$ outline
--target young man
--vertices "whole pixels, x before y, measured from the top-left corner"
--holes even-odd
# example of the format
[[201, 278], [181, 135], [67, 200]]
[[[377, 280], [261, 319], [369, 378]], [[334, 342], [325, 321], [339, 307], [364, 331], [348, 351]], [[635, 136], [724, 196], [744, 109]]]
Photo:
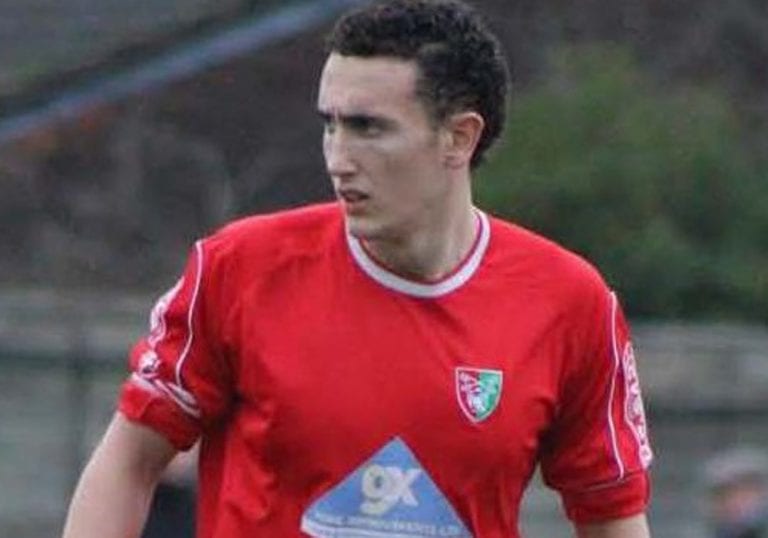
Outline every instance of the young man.
[[735, 446], [717, 453], [705, 463], [703, 480], [707, 488], [707, 510], [713, 538], [768, 538], [768, 454], [762, 449], [749, 446]]
[[119, 411], [85, 471], [70, 508], [65, 538], [138, 536], [157, 477], [172, 455], [201, 439], [198, 537], [516, 537], [519, 502], [537, 463], [547, 482], [561, 493], [567, 513], [580, 537], [641, 538], [649, 536], [644, 514], [648, 498], [647, 467], [651, 459], [633, 353], [618, 303], [592, 267], [554, 244], [516, 226], [489, 217], [472, 205], [471, 172], [502, 129], [508, 74], [497, 42], [470, 8], [458, 2], [392, 0], [369, 5], [342, 18], [329, 37], [329, 54], [320, 79], [317, 109], [324, 123], [323, 152], [338, 202], [241, 220], [196, 244], [181, 280], [156, 304], [149, 334], [132, 351], [133, 374], [122, 391]]

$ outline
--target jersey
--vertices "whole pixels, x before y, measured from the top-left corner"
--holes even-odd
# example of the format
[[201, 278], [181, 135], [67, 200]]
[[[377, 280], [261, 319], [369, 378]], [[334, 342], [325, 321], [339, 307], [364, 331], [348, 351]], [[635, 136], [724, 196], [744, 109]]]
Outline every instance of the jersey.
[[132, 374], [122, 390], [118, 409], [127, 417], [161, 432], [180, 450], [200, 439], [198, 538], [270, 536], [362, 537], [517, 537], [520, 499], [538, 463], [547, 484], [560, 492], [568, 518], [580, 524], [642, 513], [648, 503], [650, 450], [633, 351], [619, 303], [595, 270], [579, 257], [525, 229], [477, 212], [478, 234], [471, 251], [455, 272], [436, 282], [415, 282], [383, 266], [345, 229], [343, 215], [336, 203], [241, 219], [195, 245], [181, 279], [153, 308], [149, 333], [137, 343], [131, 354]]

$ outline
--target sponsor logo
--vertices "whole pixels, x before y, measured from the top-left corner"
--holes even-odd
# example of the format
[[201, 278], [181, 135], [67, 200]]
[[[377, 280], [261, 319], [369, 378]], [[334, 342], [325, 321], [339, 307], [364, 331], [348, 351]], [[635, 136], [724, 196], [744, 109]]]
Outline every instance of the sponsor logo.
[[481, 369], [462, 367], [458, 367], [455, 371], [456, 392], [460, 408], [471, 421], [477, 423], [487, 419], [496, 409], [499, 403], [502, 389], [503, 374], [500, 370]]
[[625, 418], [637, 441], [642, 465], [647, 468], [653, 457], [648, 437], [648, 432], [642, 396], [633, 347], [629, 341], [625, 346], [622, 356], [622, 362], [626, 385]]
[[302, 516], [301, 531], [315, 538], [422, 538], [426, 537], [461, 538], [473, 538], [449, 502], [417, 460], [414, 454], [401, 439], [395, 438], [378, 451], [367, 461], [313, 503]]
[[365, 498], [360, 507], [360, 511], [365, 514], [379, 516], [384, 514], [397, 504], [401, 502], [408, 506], [417, 507], [418, 503], [412, 489], [412, 485], [422, 471], [418, 468], [412, 468], [404, 470], [396, 466], [383, 466], [376, 464], [371, 464], [362, 474], [362, 492]]

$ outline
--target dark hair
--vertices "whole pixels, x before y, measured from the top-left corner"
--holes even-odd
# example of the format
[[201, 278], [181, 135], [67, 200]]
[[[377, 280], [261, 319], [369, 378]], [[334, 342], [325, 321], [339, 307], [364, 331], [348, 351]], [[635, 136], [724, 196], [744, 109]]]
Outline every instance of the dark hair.
[[499, 136], [504, 125], [509, 77], [505, 58], [497, 38], [492, 34], [476, 11], [465, 3], [455, 0], [385, 0], [372, 3], [343, 15], [327, 37], [326, 48], [328, 53], [363, 57], [386, 56], [415, 61], [419, 69], [417, 93], [424, 103], [433, 120], [440, 122], [455, 112], [470, 110], [480, 113], [486, 124], [471, 161], [472, 168], [479, 164], [487, 150]]

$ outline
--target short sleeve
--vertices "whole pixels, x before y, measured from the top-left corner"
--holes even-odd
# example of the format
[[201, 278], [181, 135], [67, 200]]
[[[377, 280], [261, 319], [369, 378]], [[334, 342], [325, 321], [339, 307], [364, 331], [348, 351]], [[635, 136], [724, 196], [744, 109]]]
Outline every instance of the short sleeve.
[[560, 492], [567, 515], [575, 523], [590, 523], [626, 517], [643, 512], [648, 504], [650, 487], [648, 468], [653, 457], [651, 449], [634, 353], [627, 324], [616, 296], [606, 290], [589, 309], [586, 319], [591, 326], [578, 337], [583, 350], [563, 384], [559, 416], [545, 439], [541, 461], [543, 477], [547, 484]]
[[130, 420], [149, 426], [164, 435], [177, 448], [183, 450], [193, 445], [203, 429], [226, 412], [231, 397], [228, 372], [221, 353], [217, 352], [216, 333], [210, 320], [213, 316], [211, 304], [206, 297], [209, 279], [206, 271], [208, 267], [203, 241], [198, 241], [188, 259], [182, 276], [172, 288], [159, 298], [151, 312], [148, 333], [135, 344], [130, 355], [131, 377], [124, 383], [117, 408]]

